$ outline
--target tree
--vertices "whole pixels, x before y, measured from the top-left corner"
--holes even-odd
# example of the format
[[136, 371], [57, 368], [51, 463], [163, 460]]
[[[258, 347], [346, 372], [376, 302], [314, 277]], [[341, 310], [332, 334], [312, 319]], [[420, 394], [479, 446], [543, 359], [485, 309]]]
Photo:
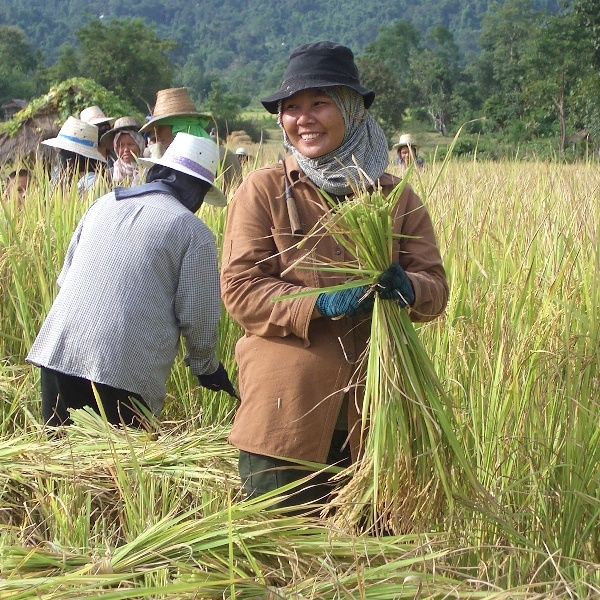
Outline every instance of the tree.
[[357, 59], [362, 84], [376, 92], [376, 100], [371, 110], [389, 137], [401, 128], [406, 110], [414, 99], [415, 93], [409, 56], [419, 50], [419, 33], [410, 23], [400, 20], [382, 28], [376, 40], [367, 46], [364, 54]]
[[243, 103], [243, 99], [227, 91], [225, 85], [219, 80], [212, 81], [211, 91], [208, 96], [206, 105], [216, 122], [219, 130], [223, 132], [228, 131], [231, 124], [239, 119], [240, 111]]
[[63, 45], [59, 52], [59, 57], [56, 63], [48, 69], [48, 76], [50, 83], [55, 84], [70, 78], [80, 76], [81, 72], [80, 63], [78, 53], [76, 48], [70, 45]]
[[600, 67], [600, 5], [597, 0], [576, 0], [574, 6], [575, 13], [579, 18], [584, 28], [589, 32], [594, 50], [594, 60], [596, 67]]
[[459, 65], [459, 51], [451, 33], [444, 27], [440, 26], [433, 29], [426, 38], [426, 48], [419, 52], [411, 55], [411, 68], [415, 78], [414, 83], [417, 93], [416, 103], [429, 115], [436, 130], [442, 135], [446, 135], [454, 114], [454, 87], [461, 77], [461, 73]]
[[592, 48], [586, 36], [582, 34], [576, 18], [572, 13], [557, 17], [550, 17], [539, 30], [532, 32], [526, 52], [523, 57], [523, 63], [525, 78], [524, 93], [526, 116], [538, 124], [545, 118], [554, 124], [558, 123], [559, 133], [559, 150], [564, 153], [567, 136], [567, 122], [570, 106], [570, 100], [581, 76], [587, 72]]
[[81, 65], [81, 74], [96, 81], [121, 97], [128, 100], [142, 110], [147, 111], [154, 101], [157, 90], [170, 87], [174, 67], [168, 55], [176, 47], [173, 42], [162, 39], [140, 19], [131, 20], [114, 20], [106, 24], [101, 21], [94, 21], [79, 30], [77, 36], [80, 45]]
[[531, 0], [509, 0], [504, 5], [500, 5], [485, 16], [480, 41], [483, 50], [476, 62], [474, 71], [477, 83], [484, 99], [484, 113], [495, 129], [502, 129], [515, 122], [522, 119], [524, 111], [523, 91], [524, 75], [522, 62], [531, 34], [538, 28], [539, 16], [533, 9]]
[[370, 112], [378, 120], [389, 139], [402, 125], [405, 111], [408, 106], [407, 99], [397, 77], [386, 65], [371, 57], [365, 56], [357, 59], [357, 63], [360, 73], [361, 82], [363, 86], [373, 90], [376, 96]]
[[11, 26], [0, 26], [0, 103], [15, 98], [29, 99], [35, 94], [35, 82], [33, 76], [40, 62], [38, 54], [34, 52], [21, 28]]
[[406, 87], [412, 78], [409, 56], [420, 49], [420, 35], [413, 25], [401, 20], [389, 25], [382, 27], [376, 40], [367, 46], [364, 53], [364, 57], [370, 59], [373, 63], [378, 62], [385, 65], [389, 71], [393, 73], [403, 87]]

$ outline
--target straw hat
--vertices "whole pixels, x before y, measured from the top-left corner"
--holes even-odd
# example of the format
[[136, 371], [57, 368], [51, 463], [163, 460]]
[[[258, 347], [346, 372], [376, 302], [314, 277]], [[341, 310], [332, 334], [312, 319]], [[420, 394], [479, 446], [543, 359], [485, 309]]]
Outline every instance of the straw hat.
[[116, 120], [111, 117], [107, 117], [104, 113], [99, 107], [94, 105], [86, 108], [81, 111], [80, 116], [80, 120], [89, 123], [93, 125], [97, 125], [105, 123], [111, 123]]
[[100, 137], [100, 144], [112, 144], [113, 137], [120, 131], [133, 131], [137, 132], [140, 128], [140, 124], [138, 120], [133, 117], [125, 116], [116, 119], [112, 128]]
[[154, 125], [168, 118], [180, 116], [200, 116], [209, 117], [209, 115], [203, 114], [198, 112], [189, 94], [187, 88], [168, 88], [157, 92], [156, 102], [153, 112], [152, 117], [141, 127], [140, 132], [146, 132]]
[[399, 139], [397, 143], [393, 145], [393, 148], [399, 148], [404, 146], [416, 148], [416, 139], [410, 134], [402, 134]]
[[214, 186], [215, 176], [219, 161], [219, 148], [212, 140], [195, 136], [187, 133], [179, 132], [160, 159], [148, 158], [143, 159], [143, 164], [158, 164], [200, 179], [211, 184], [211, 188], [207, 193], [204, 200], [207, 204], [222, 207], [227, 205], [226, 198], [220, 190]]
[[98, 151], [98, 129], [96, 126], [75, 118], [70, 115], [61, 128], [57, 136], [43, 141], [41, 143], [48, 146], [73, 152], [88, 158], [101, 161], [106, 162], [105, 157]]

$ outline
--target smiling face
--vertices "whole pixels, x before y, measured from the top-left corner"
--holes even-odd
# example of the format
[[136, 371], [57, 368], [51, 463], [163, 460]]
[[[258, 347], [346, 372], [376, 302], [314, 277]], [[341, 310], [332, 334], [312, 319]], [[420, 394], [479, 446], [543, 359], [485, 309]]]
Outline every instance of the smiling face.
[[342, 145], [345, 135], [345, 126], [342, 113], [330, 96], [318, 89], [308, 89], [300, 92], [282, 102], [281, 123], [290, 142], [302, 155], [312, 159], [320, 157], [333, 151]]

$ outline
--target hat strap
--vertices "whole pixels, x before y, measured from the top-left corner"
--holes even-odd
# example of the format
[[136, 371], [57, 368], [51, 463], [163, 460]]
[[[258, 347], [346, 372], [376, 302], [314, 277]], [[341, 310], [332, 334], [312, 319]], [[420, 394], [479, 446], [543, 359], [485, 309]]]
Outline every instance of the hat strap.
[[66, 139], [73, 142], [90, 147], [94, 148], [96, 144], [93, 142], [94, 141], [81, 139], [74, 136], [67, 135], [65, 134], [59, 133], [57, 137], [65, 138]]
[[214, 176], [212, 172], [204, 167], [198, 163], [187, 158], [175, 156], [176, 157], [169, 157], [169, 160], [174, 163], [179, 164], [196, 173], [206, 180], [212, 184], [214, 181]]

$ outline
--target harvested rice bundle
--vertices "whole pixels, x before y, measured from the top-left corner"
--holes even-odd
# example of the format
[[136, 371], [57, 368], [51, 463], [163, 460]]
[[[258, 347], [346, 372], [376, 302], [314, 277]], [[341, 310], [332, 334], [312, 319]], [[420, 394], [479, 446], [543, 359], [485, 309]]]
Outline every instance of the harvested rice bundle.
[[369, 284], [374, 301], [370, 340], [357, 376], [359, 383], [364, 379], [364, 398], [361, 413], [362, 454], [355, 464], [340, 474], [341, 481], [351, 476], [332, 503], [334, 522], [341, 527], [366, 529], [377, 533], [386, 532], [404, 533], [419, 528], [431, 526], [446, 500], [452, 502], [451, 478], [457, 480], [457, 472], [462, 471], [475, 488], [480, 489], [464, 452], [457, 439], [451, 405], [406, 310], [399, 303], [380, 297], [378, 280], [393, 261], [393, 217], [396, 205], [406, 184], [405, 178], [388, 197], [377, 191], [357, 193], [354, 198], [340, 203], [330, 201], [331, 209], [311, 234], [328, 234], [357, 259], [351, 263], [337, 264], [323, 263], [314, 258], [298, 263], [296, 268], [315, 268], [347, 275], [351, 280], [343, 285], [319, 290], [315, 293]]

